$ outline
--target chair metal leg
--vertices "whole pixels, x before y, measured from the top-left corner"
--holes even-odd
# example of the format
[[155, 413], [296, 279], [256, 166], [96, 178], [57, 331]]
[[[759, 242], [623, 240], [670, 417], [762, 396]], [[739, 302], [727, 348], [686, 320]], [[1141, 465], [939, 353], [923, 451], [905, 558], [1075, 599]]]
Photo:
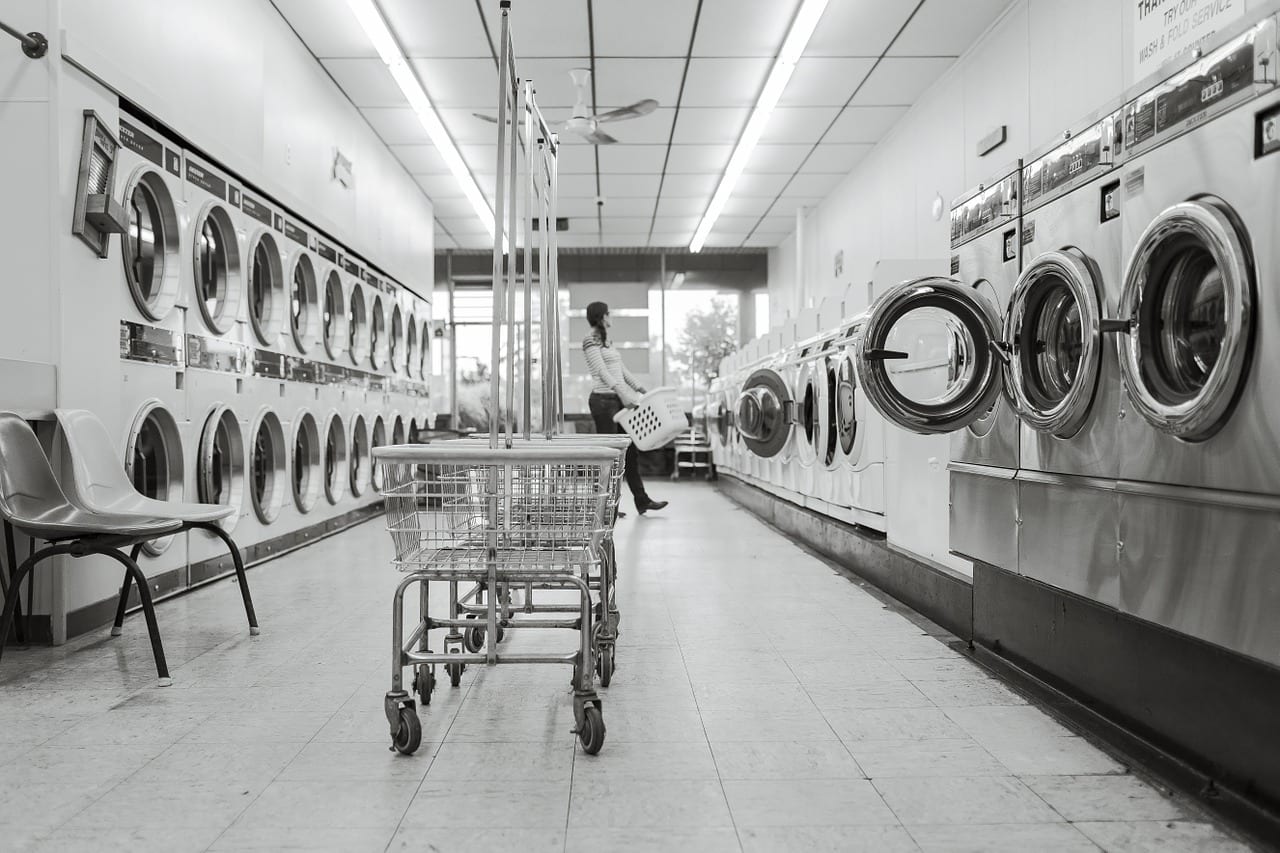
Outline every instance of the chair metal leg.
[[138, 586], [142, 607], [147, 624], [156, 665], [160, 686], [169, 686], [172, 682], [165, 657], [149, 587], [145, 576], [135, 561], [118, 550], [110, 549], [100, 552], [120, 562], [132, 577]]
[[258, 635], [260, 631], [252, 601], [242, 557], [234, 541], [227, 532], [215, 523], [197, 523], [190, 526], [208, 531], [222, 540], [230, 552], [237, 577], [250, 629], [250, 635]]
[[13, 622], [15, 611], [19, 606], [19, 596], [17, 592], [23, 579], [32, 573], [36, 565], [44, 559], [63, 553], [67, 553], [69, 549], [59, 546], [54, 546], [36, 552], [23, 562], [12, 577], [14, 594], [5, 597], [3, 608], [3, 614], [0, 618], [0, 657], [2, 657], [4, 646]]
[[[3, 525], [4, 531], [7, 566], [11, 579], [16, 576], [17, 563], [13, 526], [6, 520]], [[22, 623], [22, 612], [20, 598], [20, 588], [16, 583], [13, 587], [13, 596], [17, 600], [16, 609], [15, 635], [18, 642], [25, 644], [25, 633]], [[7, 600], [10, 594], [8, 585], [4, 577], [4, 573], [0, 570], [0, 594]], [[7, 639], [7, 630], [3, 638]]]
[[[126, 569], [121, 589], [114, 623], [111, 632], [111, 636], [121, 636], [123, 624], [127, 607], [129, 593], [133, 580], [132, 573]], [[138, 543], [132, 547], [129, 559], [136, 564], [142, 548], [142, 543]]]

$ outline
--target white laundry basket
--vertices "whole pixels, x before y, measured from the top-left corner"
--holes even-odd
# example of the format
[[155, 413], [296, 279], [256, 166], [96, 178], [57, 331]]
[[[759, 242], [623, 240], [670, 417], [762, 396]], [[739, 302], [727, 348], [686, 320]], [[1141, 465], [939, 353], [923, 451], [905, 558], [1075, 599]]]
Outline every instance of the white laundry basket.
[[614, 416], [615, 422], [621, 425], [640, 451], [654, 450], [664, 445], [689, 429], [685, 413], [679, 404], [676, 389], [668, 387], [661, 387], [650, 391], [641, 397], [636, 407], [623, 409]]

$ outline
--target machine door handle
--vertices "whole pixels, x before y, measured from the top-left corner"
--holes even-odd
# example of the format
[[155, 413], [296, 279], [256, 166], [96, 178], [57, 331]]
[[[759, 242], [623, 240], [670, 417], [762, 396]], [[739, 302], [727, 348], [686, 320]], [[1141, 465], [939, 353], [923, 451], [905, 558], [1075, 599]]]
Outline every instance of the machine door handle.
[[868, 350], [864, 353], [864, 358], [871, 361], [900, 360], [910, 358], [909, 353], [899, 351], [876, 348]]
[[991, 340], [988, 343], [988, 349], [995, 357], [1003, 363], [1008, 364], [1010, 359], [1011, 345], [1005, 341]]
[[1131, 317], [1126, 319], [1102, 319], [1100, 323], [1100, 331], [1105, 334], [1110, 333], [1116, 333], [1129, 334], [1134, 326], [1134, 321]]

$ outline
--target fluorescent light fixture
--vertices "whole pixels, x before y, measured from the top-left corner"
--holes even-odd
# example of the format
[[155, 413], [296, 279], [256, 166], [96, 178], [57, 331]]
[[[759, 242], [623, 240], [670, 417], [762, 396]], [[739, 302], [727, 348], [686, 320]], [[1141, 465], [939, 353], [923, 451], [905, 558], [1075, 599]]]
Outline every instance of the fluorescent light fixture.
[[828, 0], [803, 0], [797, 12], [757, 102], [737, 143], [716, 191], [695, 232], [689, 248], [693, 252], [700, 251], [727, 202], [766, 126], [771, 113], [781, 96], [813, 32], [827, 5]]
[[374, 0], [346, 0], [350, 9], [399, 87], [477, 215], [493, 238], [496, 231], [493, 211], [440, 119], [426, 92], [402, 52]]

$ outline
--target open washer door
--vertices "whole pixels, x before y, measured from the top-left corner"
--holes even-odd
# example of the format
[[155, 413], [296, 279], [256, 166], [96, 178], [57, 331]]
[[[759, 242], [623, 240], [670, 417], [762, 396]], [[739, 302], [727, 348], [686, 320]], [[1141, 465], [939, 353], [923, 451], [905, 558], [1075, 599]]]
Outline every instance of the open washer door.
[[873, 306], [855, 350], [855, 365], [858, 382], [869, 400], [883, 416], [904, 429], [923, 434], [947, 433], [963, 428], [987, 414], [996, 403], [1004, 386], [1005, 345], [1000, 336], [1001, 325], [994, 307], [980, 292], [952, 279], [931, 277], [905, 282], [886, 292]]
[[1007, 392], [1011, 403], [1021, 420], [1038, 431], [1066, 440], [1077, 434], [1088, 417], [1096, 391], [1102, 362], [1103, 333], [1119, 327], [1103, 318], [1099, 300], [1100, 278], [1093, 261], [1075, 248], [1038, 254], [1027, 266], [1014, 288], [1004, 331], [1009, 348]]
[[763, 458], [772, 458], [781, 452], [790, 438], [795, 419], [795, 402], [786, 383], [776, 370], [767, 367], [758, 369], [748, 376], [738, 397], [736, 409], [738, 432], [742, 440], [752, 452]]
[[1128, 393], [1137, 412], [1155, 428], [1187, 442], [1203, 441], [1215, 434], [1228, 419], [1245, 381], [1255, 322], [1254, 267], [1248, 245], [1222, 203], [1206, 199], [1172, 205], [1154, 219], [1141, 236], [1127, 270], [1121, 300], [1121, 315], [1128, 318], [1129, 333], [1121, 338], [1120, 364]]

